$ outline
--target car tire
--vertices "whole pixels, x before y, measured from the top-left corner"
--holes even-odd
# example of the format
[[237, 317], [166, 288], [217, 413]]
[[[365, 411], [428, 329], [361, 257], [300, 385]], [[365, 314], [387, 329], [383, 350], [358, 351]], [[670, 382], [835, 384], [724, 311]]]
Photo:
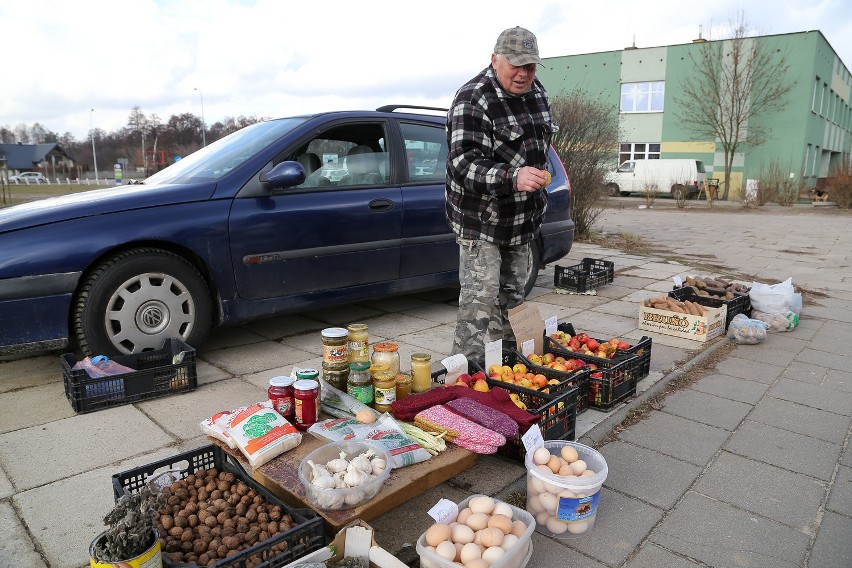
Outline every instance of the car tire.
[[534, 240], [530, 244], [529, 268], [526, 282], [524, 286], [524, 297], [528, 296], [535, 285], [540, 269], [540, 252], [538, 243]]
[[213, 321], [213, 309], [210, 291], [203, 277], [195, 267], [182, 257], [162, 249], [142, 248], [120, 253], [97, 266], [88, 276], [80, 288], [73, 306], [73, 331], [80, 349], [87, 355], [108, 355], [131, 354], [160, 349], [167, 338], [178, 338], [193, 347], [199, 346], [209, 334]]
[[605, 186], [607, 196], [615, 197], [620, 196], [619, 187], [616, 183], [610, 183]]
[[681, 184], [676, 184], [672, 186], [671, 191], [672, 197], [677, 200], [682, 200], [687, 198], [687, 190], [685, 186]]

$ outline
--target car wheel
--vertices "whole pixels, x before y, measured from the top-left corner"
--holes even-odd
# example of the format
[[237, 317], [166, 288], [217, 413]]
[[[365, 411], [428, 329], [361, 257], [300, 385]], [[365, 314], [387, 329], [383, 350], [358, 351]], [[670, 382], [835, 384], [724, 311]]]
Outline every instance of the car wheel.
[[528, 268], [528, 273], [527, 280], [524, 287], [524, 297], [526, 297], [532, 290], [536, 282], [540, 268], [540, 255], [538, 243], [534, 240], [530, 244], [529, 248], [530, 252]]
[[80, 348], [87, 355], [133, 354], [162, 348], [164, 341], [169, 338], [178, 338], [193, 347], [200, 345], [208, 334], [212, 325], [212, 303], [209, 288], [197, 269], [178, 255], [159, 249], [135, 249], [117, 255], [98, 266], [85, 280], [76, 298], [73, 315], [74, 333]]
[[615, 197], [619, 196], [619, 186], [614, 183], [610, 183], [605, 186], [607, 195], [611, 197]]
[[687, 198], [687, 191], [685, 186], [681, 184], [677, 184], [671, 187], [672, 197], [677, 200], [682, 200]]

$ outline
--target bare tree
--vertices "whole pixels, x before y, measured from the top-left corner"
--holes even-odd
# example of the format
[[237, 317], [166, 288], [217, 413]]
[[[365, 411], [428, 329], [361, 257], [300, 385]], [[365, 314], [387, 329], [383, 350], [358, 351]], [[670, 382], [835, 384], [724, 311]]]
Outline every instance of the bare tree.
[[759, 124], [755, 119], [770, 112], [780, 112], [786, 107], [786, 96], [794, 84], [787, 79], [788, 64], [785, 56], [770, 49], [765, 42], [753, 36], [744, 15], [740, 13], [731, 24], [731, 38], [702, 43], [697, 56], [690, 55], [698, 75], [685, 78], [681, 83], [679, 94], [673, 97], [679, 108], [676, 113], [681, 123], [692, 130], [694, 140], [712, 138], [720, 144], [724, 155], [723, 200], [728, 198], [732, 165], [735, 154], [746, 146], [760, 146], [769, 134], [769, 128]]
[[619, 117], [618, 108], [601, 102], [602, 98], [581, 89], [576, 89], [568, 93], [554, 97], [551, 104], [552, 115], [559, 128], [552, 138], [552, 145], [565, 166], [571, 185], [571, 211], [577, 237], [584, 238], [590, 236], [592, 225], [602, 211], [600, 203], [606, 172], [613, 159], [613, 151], [618, 148], [619, 132]]

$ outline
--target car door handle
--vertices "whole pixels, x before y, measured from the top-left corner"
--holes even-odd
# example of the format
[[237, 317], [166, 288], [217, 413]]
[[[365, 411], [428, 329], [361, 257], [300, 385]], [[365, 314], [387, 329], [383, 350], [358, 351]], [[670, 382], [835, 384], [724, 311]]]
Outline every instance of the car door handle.
[[373, 211], [380, 212], [387, 211], [391, 210], [394, 206], [394, 202], [390, 200], [386, 199], [375, 199], [369, 203], [369, 208]]

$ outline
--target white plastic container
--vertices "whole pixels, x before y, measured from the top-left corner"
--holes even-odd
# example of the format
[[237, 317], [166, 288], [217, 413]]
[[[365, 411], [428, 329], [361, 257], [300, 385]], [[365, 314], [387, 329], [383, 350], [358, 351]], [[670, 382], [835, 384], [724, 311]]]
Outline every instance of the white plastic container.
[[[373, 498], [381, 489], [393, 469], [393, 464], [390, 454], [382, 444], [371, 441], [353, 441], [330, 442], [312, 451], [301, 461], [298, 471], [299, 478], [304, 488], [307, 500], [314, 506], [321, 509], [336, 510], [354, 507], [366, 502]], [[309, 460], [316, 464], [323, 465], [332, 460], [338, 458], [341, 451], [345, 452], [347, 461], [368, 451], [385, 460], [386, 466], [384, 472], [367, 483], [357, 487], [335, 489], [318, 487], [309, 481], [312, 477], [311, 467], [308, 463]]]
[[[523, 521], [527, 528], [514, 545], [497, 561], [490, 565], [490, 568], [522, 568], [527, 565], [532, 555], [532, 534], [537, 526], [533, 516], [523, 509], [510, 505], [513, 514], [512, 519]], [[461, 564], [449, 561], [437, 555], [432, 547], [426, 545], [425, 532], [416, 541], [416, 549], [420, 557], [420, 568], [459, 568]], [[483, 495], [472, 495], [458, 504], [459, 511], [463, 510], [473, 498], [479, 497]]]
[[608, 470], [606, 462], [602, 455], [593, 448], [571, 441], [552, 440], [544, 442], [544, 447], [553, 455], [560, 455], [563, 446], [572, 446], [577, 452], [580, 460], [585, 461], [589, 470], [593, 471], [596, 475], [587, 477], [565, 476], [542, 472], [533, 462], [533, 453], [527, 453], [525, 460], [527, 471], [527, 512], [535, 518], [537, 532], [556, 538], [570, 538], [580, 536], [591, 530], [595, 523], [601, 488], [607, 476]]

